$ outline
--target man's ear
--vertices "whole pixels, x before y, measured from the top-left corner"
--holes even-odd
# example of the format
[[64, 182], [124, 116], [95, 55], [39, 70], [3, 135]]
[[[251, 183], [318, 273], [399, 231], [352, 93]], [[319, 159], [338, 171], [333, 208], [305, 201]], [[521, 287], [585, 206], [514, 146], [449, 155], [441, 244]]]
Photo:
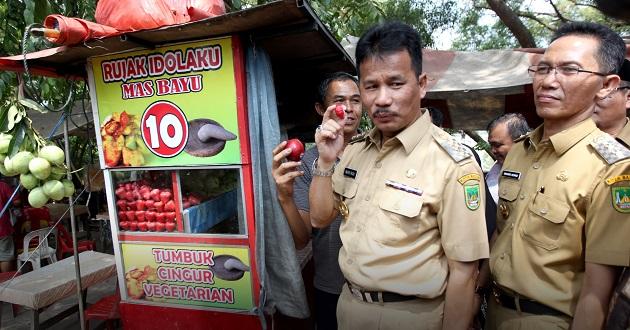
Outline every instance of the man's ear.
[[428, 84], [427, 80], [427, 76], [426, 73], [422, 73], [422, 74], [418, 76], [418, 82], [420, 89], [420, 98], [422, 99], [425, 97], [427, 89], [427, 84]]
[[609, 75], [604, 77], [604, 79], [602, 87], [598, 92], [596, 95], [598, 99], [602, 99], [606, 97], [616, 90], [619, 86], [621, 81], [619, 76], [617, 75]]
[[323, 116], [325, 112], [326, 109], [321, 103], [317, 102], [315, 104], [315, 111], [321, 116]]

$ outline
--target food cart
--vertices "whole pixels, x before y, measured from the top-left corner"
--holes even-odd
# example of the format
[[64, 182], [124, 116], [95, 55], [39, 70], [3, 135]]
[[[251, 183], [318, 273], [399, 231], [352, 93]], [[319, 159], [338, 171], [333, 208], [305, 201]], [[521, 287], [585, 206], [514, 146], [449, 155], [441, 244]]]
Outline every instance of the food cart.
[[[285, 242], [268, 242], [266, 251], [261, 249], [262, 241], [272, 241], [274, 226], [283, 226], [284, 237], [288, 238], [286, 222], [278, 214], [279, 208], [262, 212], [258, 205], [275, 202], [269, 171], [271, 146], [285, 137], [311, 137], [318, 120], [313, 108], [317, 83], [325, 74], [337, 71], [355, 72], [353, 62], [318, 19], [306, 2], [283, 0], [209, 19], [151, 30], [138, 31], [70, 47], [64, 46], [26, 55], [32, 73], [55, 76], [87, 77], [89, 86], [101, 167], [104, 173], [111, 229], [121, 297], [120, 309], [123, 326], [127, 328], [171, 328], [256, 329], [268, 325], [263, 310], [269, 307], [265, 300], [273, 301], [278, 310], [283, 313], [283, 304], [269, 288], [293, 294], [291, 284], [279, 283], [282, 274], [267, 274], [267, 269], [283, 263], [294, 264], [295, 252], [276, 255], [274, 244], [293, 245], [289, 238]], [[263, 80], [252, 82], [255, 72], [259, 78], [265, 71], [247, 58], [265, 55], [269, 66]], [[0, 59], [0, 67], [20, 71], [21, 56]], [[260, 116], [261, 96], [270, 97], [273, 113]], [[253, 117], [260, 122], [271, 121], [262, 134]]]

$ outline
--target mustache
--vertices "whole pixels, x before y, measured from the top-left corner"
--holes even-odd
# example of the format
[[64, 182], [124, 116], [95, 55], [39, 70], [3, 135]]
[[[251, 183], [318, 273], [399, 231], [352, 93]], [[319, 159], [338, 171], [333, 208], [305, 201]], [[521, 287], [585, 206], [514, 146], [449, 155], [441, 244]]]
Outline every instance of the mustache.
[[373, 116], [391, 115], [395, 115], [395, 113], [387, 109], [382, 108], [378, 108], [374, 111]]

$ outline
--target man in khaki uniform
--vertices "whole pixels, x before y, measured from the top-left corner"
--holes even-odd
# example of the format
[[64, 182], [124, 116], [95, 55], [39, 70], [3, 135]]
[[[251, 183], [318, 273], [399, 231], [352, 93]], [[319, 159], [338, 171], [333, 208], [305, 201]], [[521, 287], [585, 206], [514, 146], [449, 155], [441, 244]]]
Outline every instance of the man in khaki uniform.
[[347, 282], [342, 291], [337, 310], [339, 329], [467, 329], [473, 314], [474, 283], [477, 270], [477, 260], [488, 257], [488, 248], [483, 206], [485, 198], [481, 171], [469, 152], [449, 135], [432, 124], [428, 113], [419, 106], [426, 89], [426, 77], [421, 68], [421, 42], [417, 32], [403, 23], [386, 23], [372, 28], [357, 43], [357, 59], [362, 103], [376, 127], [358, 141], [348, 145], [336, 167], [334, 162], [343, 149], [342, 126], [332, 113], [333, 107], [327, 108], [322, 125], [315, 135], [319, 156], [313, 167], [313, 179], [309, 193], [311, 221], [314, 227], [326, 227], [340, 212], [345, 218], [339, 231], [343, 244], [339, 257], [340, 266]]
[[620, 78], [616, 75], [624, 59], [625, 45], [618, 35], [606, 27], [592, 23], [569, 23], [558, 30], [538, 65], [528, 68], [532, 76], [537, 114], [544, 119], [544, 123], [514, 145], [504, 163], [499, 182], [499, 209], [497, 219], [498, 236], [491, 252], [490, 263], [497, 300], [491, 302], [487, 329], [547, 329], [551, 328], [598, 329], [603, 326], [611, 294], [620, 266], [628, 266], [630, 259], [630, 200], [630, 151], [609, 135], [599, 130], [590, 118], [596, 101], [607, 95], [619, 86]]
[[[616, 136], [617, 140], [630, 149], [630, 125], [627, 116], [627, 111], [630, 107], [630, 62], [625, 60], [619, 75], [622, 81], [619, 87], [608, 95], [596, 102], [596, 106], [593, 115], [593, 119], [599, 128], [612, 136]], [[626, 329], [630, 328], [630, 269], [626, 267], [618, 284], [611, 304], [609, 316], [606, 325], [607, 330]]]

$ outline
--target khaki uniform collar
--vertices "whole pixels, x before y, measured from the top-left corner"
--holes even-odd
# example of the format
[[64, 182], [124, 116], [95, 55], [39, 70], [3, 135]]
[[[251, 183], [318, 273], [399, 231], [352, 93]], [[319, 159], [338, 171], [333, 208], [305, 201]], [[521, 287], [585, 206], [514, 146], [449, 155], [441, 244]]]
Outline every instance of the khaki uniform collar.
[[[403, 147], [408, 155], [428, 132], [432, 124], [428, 111], [424, 111], [424, 113], [410, 125], [391, 139], [397, 139], [403, 146]], [[379, 130], [375, 126], [367, 136], [371, 143], [375, 144], [377, 146], [381, 146], [381, 142], [382, 136]]]
[[[559, 155], [561, 155], [572, 147], [588, 135], [597, 129], [593, 120], [589, 118], [565, 130], [555, 134], [549, 138], [555, 152]], [[527, 147], [532, 146], [536, 150], [540, 144], [543, 133], [543, 125], [539, 125], [524, 142]]]
[[630, 148], [630, 122], [629, 118], [626, 118], [626, 124], [618, 134], [616, 138], [628, 147]]

